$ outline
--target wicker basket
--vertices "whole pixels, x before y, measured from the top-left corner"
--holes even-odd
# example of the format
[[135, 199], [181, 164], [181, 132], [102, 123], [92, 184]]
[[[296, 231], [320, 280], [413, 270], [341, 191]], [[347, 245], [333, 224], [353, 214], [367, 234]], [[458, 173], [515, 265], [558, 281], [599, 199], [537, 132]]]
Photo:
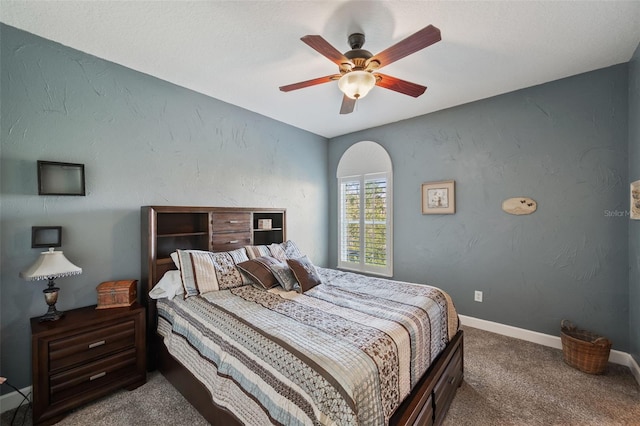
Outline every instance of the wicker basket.
[[577, 329], [577, 327], [568, 320], [561, 321], [561, 338], [564, 360], [569, 365], [589, 374], [602, 374], [605, 370], [607, 365], [612, 342], [604, 337], [595, 334], [588, 331]]

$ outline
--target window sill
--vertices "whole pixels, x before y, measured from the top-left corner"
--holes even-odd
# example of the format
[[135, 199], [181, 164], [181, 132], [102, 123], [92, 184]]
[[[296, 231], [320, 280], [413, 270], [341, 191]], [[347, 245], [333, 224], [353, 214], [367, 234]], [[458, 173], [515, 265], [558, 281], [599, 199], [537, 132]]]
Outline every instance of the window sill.
[[364, 271], [357, 269], [338, 266], [334, 268], [341, 271], [357, 273], [364, 275], [371, 276], [388, 278], [392, 278], [394, 274], [378, 273], [371, 271]]

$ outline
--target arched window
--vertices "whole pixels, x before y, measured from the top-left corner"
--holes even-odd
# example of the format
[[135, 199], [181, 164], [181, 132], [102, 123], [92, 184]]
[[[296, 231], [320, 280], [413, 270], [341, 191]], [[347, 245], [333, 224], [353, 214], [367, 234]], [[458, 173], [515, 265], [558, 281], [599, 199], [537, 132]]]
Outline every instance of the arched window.
[[338, 268], [380, 275], [389, 277], [393, 276], [392, 223], [392, 166], [390, 157], [384, 148], [375, 142], [363, 141], [353, 145], [342, 155], [337, 168], [339, 205], [338, 224]]

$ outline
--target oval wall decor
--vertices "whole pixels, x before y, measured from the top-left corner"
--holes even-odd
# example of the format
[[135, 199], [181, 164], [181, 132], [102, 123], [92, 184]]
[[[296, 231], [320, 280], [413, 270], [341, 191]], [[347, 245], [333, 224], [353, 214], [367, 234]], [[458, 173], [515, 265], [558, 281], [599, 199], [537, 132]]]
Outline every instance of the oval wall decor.
[[509, 214], [516, 215], [526, 215], [531, 214], [537, 210], [537, 205], [536, 201], [531, 198], [527, 197], [514, 197], [503, 201], [502, 206], [502, 210]]

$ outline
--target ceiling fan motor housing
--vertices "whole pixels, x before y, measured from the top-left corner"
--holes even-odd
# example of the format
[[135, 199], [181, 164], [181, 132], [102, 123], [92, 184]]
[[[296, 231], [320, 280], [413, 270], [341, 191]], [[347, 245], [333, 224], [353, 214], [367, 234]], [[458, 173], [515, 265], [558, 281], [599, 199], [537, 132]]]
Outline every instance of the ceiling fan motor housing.
[[349, 35], [348, 40], [351, 50], [344, 53], [345, 57], [350, 60], [353, 65], [344, 64], [345, 66], [341, 68], [342, 73], [354, 70], [364, 70], [366, 66], [366, 61], [374, 55], [367, 50], [361, 49], [365, 41], [365, 36], [361, 33], [356, 33]]
[[365, 35], [361, 33], [354, 33], [348, 36], [348, 43], [352, 50], [353, 49], [361, 49], [365, 42]]

